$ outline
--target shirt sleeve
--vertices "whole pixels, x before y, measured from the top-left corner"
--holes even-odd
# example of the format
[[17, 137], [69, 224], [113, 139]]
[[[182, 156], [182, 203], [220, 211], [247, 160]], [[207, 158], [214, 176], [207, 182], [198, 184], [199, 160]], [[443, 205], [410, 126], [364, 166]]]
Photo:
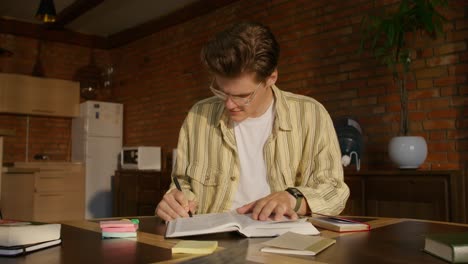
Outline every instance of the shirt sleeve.
[[343, 170], [341, 162], [341, 153], [335, 130], [331, 119], [327, 111], [321, 105], [319, 118], [312, 129], [316, 129], [317, 140], [312, 141], [306, 141], [306, 144], [316, 144], [316, 146], [305, 146], [311, 150], [312, 155], [309, 168], [305, 173], [308, 177], [305, 186], [296, 187], [304, 196], [308, 203], [310, 211], [330, 215], [338, 215], [345, 208], [346, 202], [349, 196], [349, 189], [344, 181]]
[[[180, 130], [177, 148], [176, 158], [171, 175], [173, 177], [177, 177], [181, 187], [184, 194], [188, 200], [196, 200], [196, 196], [191, 190], [191, 185], [189, 179], [186, 175], [186, 171], [188, 166], [189, 154], [189, 142], [190, 140], [188, 136], [189, 127], [192, 117], [190, 111]], [[172, 180], [168, 192], [177, 187]]]

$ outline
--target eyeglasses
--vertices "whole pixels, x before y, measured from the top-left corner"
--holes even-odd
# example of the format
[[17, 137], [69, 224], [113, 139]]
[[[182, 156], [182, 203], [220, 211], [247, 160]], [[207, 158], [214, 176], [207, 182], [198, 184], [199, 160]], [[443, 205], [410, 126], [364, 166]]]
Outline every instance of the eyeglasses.
[[220, 98], [221, 100], [225, 101], [229, 98], [238, 106], [242, 107], [243, 106], [247, 106], [251, 103], [254, 98], [256, 93], [262, 82], [259, 83], [253, 92], [246, 96], [238, 96], [227, 94], [213, 86], [214, 82], [214, 78], [210, 85], [210, 89], [216, 97]]

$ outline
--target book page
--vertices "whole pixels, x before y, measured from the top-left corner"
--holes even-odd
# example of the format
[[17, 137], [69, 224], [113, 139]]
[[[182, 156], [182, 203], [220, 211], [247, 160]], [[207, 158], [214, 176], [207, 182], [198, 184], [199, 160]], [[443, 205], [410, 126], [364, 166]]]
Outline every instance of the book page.
[[238, 214], [237, 212], [233, 211], [231, 212], [232, 216], [235, 220], [236, 222], [240, 224], [240, 229], [244, 229], [248, 227], [263, 228], [273, 228], [288, 227], [296, 225], [294, 223], [300, 222], [304, 222], [308, 219], [304, 218], [303, 218], [295, 220], [291, 220], [290, 218], [284, 216], [283, 219], [279, 220], [273, 220], [273, 218], [268, 218], [270, 219], [265, 221], [255, 220], [253, 219], [251, 214]]
[[168, 228], [166, 234], [167, 237], [185, 236], [190, 235], [213, 233], [218, 232], [239, 230], [239, 225], [233, 217], [231, 213], [227, 212], [228, 213], [219, 213], [196, 215], [192, 217], [186, 218], [178, 218], [174, 220], [169, 222]]

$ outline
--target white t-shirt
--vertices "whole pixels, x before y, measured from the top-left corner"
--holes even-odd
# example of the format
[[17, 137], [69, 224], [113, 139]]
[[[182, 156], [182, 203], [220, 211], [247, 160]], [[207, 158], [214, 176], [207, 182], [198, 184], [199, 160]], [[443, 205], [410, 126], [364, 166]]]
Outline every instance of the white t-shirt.
[[264, 145], [271, 133], [274, 116], [274, 99], [265, 113], [259, 117], [253, 118], [248, 118], [238, 123], [234, 121], [234, 129], [236, 141], [240, 164], [240, 177], [237, 191], [232, 201], [231, 210], [235, 209], [270, 194], [271, 191], [267, 181], [267, 175], [266, 166], [263, 155], [263, 149]]

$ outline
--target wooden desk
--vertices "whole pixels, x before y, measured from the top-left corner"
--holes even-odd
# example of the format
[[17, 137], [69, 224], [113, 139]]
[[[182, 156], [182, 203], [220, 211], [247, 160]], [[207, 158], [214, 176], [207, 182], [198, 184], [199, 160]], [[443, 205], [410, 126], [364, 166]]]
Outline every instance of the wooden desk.
[[314, 257], [273, 254], [260, 252], [261, 242], [269, 239], [263, 238], [246, 239], [235, 233], [226, 233], [192, 237], [191, 239], [208, 240], [218, 240], [220, 247], [215, 253], [205, 256], [182, 254], [172, 255], [170, 249], [179, 239], [164, 239], [165, 225], [155, 217], [142, 217], [140, 224], [140, 229], [137, 239], [110, 239], [102, 240], [98, 223], [85, 221], [64, 222], [62, 229], [62, 245], [14, 258], [0, 258], [0, 263], [6, 264], [29, 263], [42, 264], [67, 263], [153, 263], [157, 262], [174, 263], [180, 262], [201, 263], [345, 263], [418, 263], [430, 264], [446, 262], [421, 251], [424, 244], [424, 234], [439, 232], [468, 232], [468, 225], [440, 222], [416, 220], [381, 218], [377, 219], [371, 218], [367, 219], [373, 228], [372, 232], [339, 234], [334, 232], [323, 230], [322, 235], [328, 237], [337, 238], [337, 243]]

